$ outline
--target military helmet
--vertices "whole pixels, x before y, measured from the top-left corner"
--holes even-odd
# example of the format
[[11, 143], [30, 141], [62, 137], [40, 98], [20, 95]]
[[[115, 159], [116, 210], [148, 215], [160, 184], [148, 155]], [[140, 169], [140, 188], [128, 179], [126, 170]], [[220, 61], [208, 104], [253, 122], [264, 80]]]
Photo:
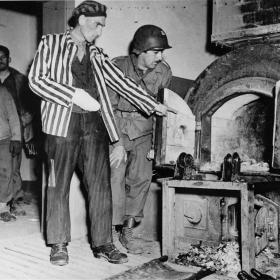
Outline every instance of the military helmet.
[[165, 32], [160, 28], [154, 25], [143, 25], [135, 32], [134, 37], [132, 41], [132, 52], [139, 54], [139, 53], [154, 49], [158, 49], [162, 50], [167, 49], [172, 47], [170, 46], [169, 46], [167, 37]]

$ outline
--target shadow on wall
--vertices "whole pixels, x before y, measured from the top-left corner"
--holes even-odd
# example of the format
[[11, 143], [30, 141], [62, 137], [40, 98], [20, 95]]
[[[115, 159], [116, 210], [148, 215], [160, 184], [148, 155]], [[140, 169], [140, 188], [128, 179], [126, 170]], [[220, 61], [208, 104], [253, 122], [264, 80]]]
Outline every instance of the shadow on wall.
[[194, 80], [187, 79], [179, 77], [173, 76], [172, 75], [172, 80], [169, 89], [175, 92], [183, 99], [185, 99], [187, 93], [190, 87], [192, 87], [194, 83]]

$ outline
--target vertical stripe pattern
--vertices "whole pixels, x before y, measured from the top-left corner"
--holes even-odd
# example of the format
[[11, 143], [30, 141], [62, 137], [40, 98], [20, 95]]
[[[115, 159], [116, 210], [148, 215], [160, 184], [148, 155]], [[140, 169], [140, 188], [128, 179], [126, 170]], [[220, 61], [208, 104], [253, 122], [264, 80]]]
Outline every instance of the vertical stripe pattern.
[[[44, 35], [40, 42], [29, 73], [29, 85], [33, 92], [42, 98], [41, 110], [43, 131], [48, 134], [59, 136], [66, 137], [73, 105], [72, 100], [75, 90], [73, 86], [73, 78], [71, 70], [72, 63], [77, 51], [77, 47], [71, 38], [70, 31], [65, 33]], [[101, 114], [111, 141], [114, 142], [118, 140], [118, 134], [112, 108], [106, 86], [109, 86], [126, 99], [145, 113], [150, 115], [158, 103], [147, 93], [139, 86], [130, 79], [124, 76], [121, 70], [111, 62], [107, 55], [98, 47], [91, 45], [90, 48], [92, 67], [100, 96], [101, 108]]]

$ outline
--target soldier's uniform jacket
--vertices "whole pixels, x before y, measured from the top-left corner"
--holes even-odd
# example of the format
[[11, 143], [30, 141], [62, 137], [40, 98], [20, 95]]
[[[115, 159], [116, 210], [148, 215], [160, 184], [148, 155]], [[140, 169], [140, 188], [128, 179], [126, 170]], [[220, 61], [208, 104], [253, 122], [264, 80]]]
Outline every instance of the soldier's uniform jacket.
[[[143, 75], [139, 69], [137, 69], [137, 57], [133, 54], [129, 56], [123, 56], [113, 59], [113, 63], [123, 71], [125, 75], [133, 80], [155, 98], [157, 98], [158, 90], [169, 87], [171, 82], [172, 74], [170, 67], [165, 61], [160, 62], [154, 69], [148, 71]], [[153, 132], [153, 116], [148, 116], [142, 113], [134, 106], [122, 97], [118, 95], [113, 95], [110, 91], [110, 96], [112, 104], [113, 105], [117, 121], [120, 132], [129, 136], [130, 140], [136, 139], [136, 138], [150, 134]]]

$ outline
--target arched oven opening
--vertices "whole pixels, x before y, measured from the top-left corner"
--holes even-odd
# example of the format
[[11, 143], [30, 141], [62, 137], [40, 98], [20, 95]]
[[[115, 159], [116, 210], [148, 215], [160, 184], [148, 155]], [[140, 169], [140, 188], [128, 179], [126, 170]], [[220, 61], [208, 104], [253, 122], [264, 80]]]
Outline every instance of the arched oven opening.
[[251, 165], [259, 166], [259, 170], [268, 171], [268, 166], [271, 162], [272, 146], [274, 107], [274, 101], [271, 95], [258, 92], [233, 92], [231, 96], [223, 99], [215, 104], [205, 113], [201, 116], [201, 120], [200, 151], [200, 166], [201, 170], [209, 169], [215, 171], [221, 170], [221, 164], [228, 153], [232, 154], [237, 151], [242, 161], [245, 169]]
[[200, 165], [201, 170], [206, 169], [218, 171], [223, 160], [227, 153], [238, 152], [241, 159], [245, 162], [256, 164], [266, 163], [263, 170], [267, 171], [271, 163], [272, 153], [273, 135], [275, 84], [280, 78], [280, 51], [276, 46], [265, 44], [258, 45], [246, 46], [232, 51], [216, 60], [203, 71], [196, 80], [193, 87], [189, 90], [185, 99], [196, 118], [195, 147], [194, 157], [196, 158]]

